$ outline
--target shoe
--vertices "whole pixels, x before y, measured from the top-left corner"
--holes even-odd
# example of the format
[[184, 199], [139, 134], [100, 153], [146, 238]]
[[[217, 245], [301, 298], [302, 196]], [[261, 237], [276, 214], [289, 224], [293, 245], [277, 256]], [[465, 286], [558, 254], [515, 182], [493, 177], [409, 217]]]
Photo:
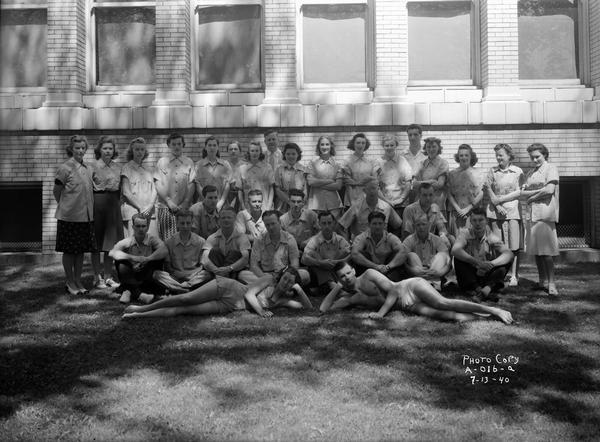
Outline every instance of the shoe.
[[145, 293], [141, 293], [138, 298], [141, 303], [145, 304], [149, 304], [153, 301], [154, 297], [154, 295]]
[[86, 288], [82, 288], [78, 290], [80, 295], [85, 295], [89, 294], [89, 290], [85, 289]]
[[125, 290], [122, 294], [120, 298], [119, 297], [119, 302], [125, 304], [130, 303], [131, 299], [131, 293], [129, 290]]
[[105, 278], [100, 277], [99, 278], [95, 280], [94, 285], [95, 288], [100, 289], [104, 289], [108, 288], [108, 287], [104, 279]]
[[509, 281], [508, 286], [510, 287], [514, 287], [518, 286], [518, 278], [514, 276], [512, 276]]
[[79, 295], [80, 293], [79, 289], [72, 289], [67, 283], [65, 286], [65, 290], [68, 294], [75, 295]]
[[548, 288], [548, 295], [552, 297], [555, 297], [559, 295], [559, 293], [555, 285], [556, 284], [550, 284]]
[[106, 285], [107, 286], [114, 289], [115, 288], [117, 288], [121, 285], [115, 281], [111, 278], [109, 278], [104, 281]]
[[122, 294], [116, 291], [113, 291], [109, 293], [108, 296], [109, 299], [118, 299], [120, 298]]

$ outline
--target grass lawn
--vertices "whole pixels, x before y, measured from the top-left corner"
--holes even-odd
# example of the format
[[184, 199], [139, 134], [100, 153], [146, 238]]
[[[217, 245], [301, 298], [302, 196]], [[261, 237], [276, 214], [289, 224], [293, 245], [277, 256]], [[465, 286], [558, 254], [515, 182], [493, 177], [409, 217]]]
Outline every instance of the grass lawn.
[[[0, 272], [0, 439], [5, 440], [204, 440], [355, 440], [398, 439], [449, 440], [549, 440], [598, 439], [600, 432], [600, 270], [599, 264], [566, 264], [558, 266], [560, 298], [554, 301], [542, 293], [532, 291], [534, 267], [525, 265], [521, 287], [507, 292], [498, 305], [511, 311], [518, 324], [511, 326], [484, 320], [461, 325], [430, 320], [396, 312], [380, 322], [367, 319], [367, 312], [356, 310], [320, 317], [315, 313], [277, 312], [272, 320], [241, 312], [224, 317], [186, 317], [121, 321], [123, 307], [100, 292], [83, 298], [65, 295], [61, 266], [11, 267]], [[463, 364], [464, 356], [492, 358], [492, 362]], [[474, 384], [467, 370], [482, 366], [491, 373], [472, 372], [481, 381]], [[512, 360], [509, 364], [495, 362], [496, 356]]]

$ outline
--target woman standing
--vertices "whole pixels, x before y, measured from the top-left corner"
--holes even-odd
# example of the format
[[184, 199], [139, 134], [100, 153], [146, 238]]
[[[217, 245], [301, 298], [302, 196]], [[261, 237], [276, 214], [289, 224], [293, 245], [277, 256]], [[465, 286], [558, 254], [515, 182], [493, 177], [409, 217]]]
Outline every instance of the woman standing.
[[434, 198], [433, 202], [438, 205], [444, 216], [446, 216], [446, 181], [449, 170], [448, 162], [440, 156], [443, 150], [440, 138], [431, 137], [424, 139], [424, 153], [428, 156], [421, 164], [416, 174], [413, 184], [416, 190], [421, 183], [428, 183], [432, 185], [434, 190]]
[[363, 189], [365, 184], [373, 178], [376, 174], [376, 164], [363, 155], [370, 146], [370, 142], [363, 133], [356, 133], [349, 142], [347, 148], [353, 151], [353, 153], [343, 166], [343, 182], [345, 187], [344, 200], [344, 206], [347, 208], [361, 201], [364, 197]]
[[231, 168], [228, 162], [220, 158], [219, 149], [219, 142], [214, 136], [210, 136], [205, 141], [205, 146], [202, 152], [202, 159], [196, 163], [195, 176], [196, 193], [199, 199], [202, 199], [202, 188], [207, 185], [212, 185], [216, 187], [218, 196], [217, 209], [218, 212], [227, 200], [230, 190], [230, 181], [232, 173]]
[[384, 154], [380, 160], [378, 167], [378, 175], [381, 191], [379, 196], [393, 207], [400, 217], [402, 217], [404, 209], [409, 203], [409, 195], [413, 173], [410, 164], [398, 150], [398, 142], [395, 136], [391, 135], [386, 135], [383, 139], [383, 143]]
[[241, 189], [241, 183], [240, 168], [242, 165], [247, 163], [245, 159], [242, 155], [241, 146], [238, 141], [232, 141], [227, 148], [228, 154], [229, 156], [227, 161], [231, 170], [231, 176], [229, 193], [228, 198], [228, 204], [238, 212], [240, 211], [241, 207], [240, 203], [238, 199], [238, 194]]
[[539, 276], [538, 289], [545, 289], [547, 283], [548, 295], [557, 296], [558, 292], [556, 287], [553, 257], [559, 255], [558, 241], [556, 230], [556, 224], [559, 218], [559, 175], [555, 166], [547, 162], [549, 155], [548, 149], [542, 143], [535, 143], [526, 148], [535, 167], [527, 175], [525, 184], [521, 192], [521, 197], [526, 198], [529, 209], [527, 216], [526, 243], [525, 249], [527, 254], [534, 255]]
[[522, 226], [518, 200], [521, 187], [524, 181], [524, 177], [522, 169], [512, 164], [515, 157], [510, 145], [504, 143], [495, 145], [494, 150], [498, 165], [489, 170], [486, 181], [485, 186], [489, 199], [486, 215], [489, 221], [492, 232], [503, 240], [507, 247], [513, 252], [514, 256], [511, 267], [509, 286], [518, 286], [519, 251], [522, 247]]
[[251, 190], [260, 190], [263, 196], [263, 211], [271, 210], [273, 206], [273, 196], [274, 172], [270, 165], [264, 161], [265, 157], [259, 142], [251, 142], [249, 147], [248, 156], [248, 163], [241, 166], [240, 169], [241, 185], [242, 191], [238, 193], [243, 208], [246, 208], [248, 195]]
[[461, 144], [458, 148], [458, 150], [454, 157], [459, 166], [448, 173], [448, 197], [450, 213], [449, 216], [449, 234], [456, 236], [459, 229], [467, 226], [469, 215], [472, 209], [479, 204], [483, 196], [481, 179], [478, 172], [472, 167], [477, 163], [478, 159], [476, 154], [468, 144]]
[[55, 216], [57, 220], [56, 251], [63, 253], [62, 262], [66, 278], [66, 291], [73, 295], [88, 293], [81, 281], [84, 253], [95, 250], [96, 244], [94, 233], [94, 202], [92, 172], [91, 168], [84, 163], [83, 159], [88, 147], [87, 139], [80, 135], [73, 135], [66, 149], [67, 154], [70, 158], [58, 168], [55, 177], [53, 192], [54, 197], [58, 205]]
[[277, 208], [282, 214], [288, 211], [289, 205], [289, 195], [288, 193], [290, 189], [295, 189], [303, 191], [306, 196], [307, 192], [306, 169], [299, 162], [302, 157], [302, 152], [299, 146], [295, 143], [288, 143], [284, 146], [283, 153], [284, 163], [278, 166], [274, 173], [275, 187], [275, 191], [277, 198]]
[[124, 165], [121, 171], [121, 186], [123, 202], [121, 213], [125, 230], [128, 237], [133, 235], [133, 227], [130, 223], [131, 219], [134, 214], [139, 213], [150, 220], [149, 234], [157, 236], [157, 231], [155, 213], [155, 205], [157, 197], [157, 193], [154, 184], [152, 172], [148, 166], [142, 164], [149, 154], [147, 150], [146, 142], [144, 138], [139, 137], [132, 140], [128, 146], [127, 155], [128, 163]]
[[[94, 151], [96, 160], [93, 166], [94, 208], [94, 221], [95, 235], [97, 244], [96, 251], [92, 253], [92, 264], [94, 272], [94, 287], [101, 289], [118, 286], [112, 275], [113, 268], [112, 261], [108, 254], [115, 244], [123, 238], [120, 195], [121, 167], [114, 160], [118, 155], [114, 138], [107, 136], [101, 136]], [[100, 252], [104, 252], [103, 273], [102, 269]]]
[[340, 164], [335, 161], [335, 145], [332, 139], [327, 136], [320, 136], [317, 142], [316, 151], [318, 157], [310, 162], [307, 169], [307, 181], [309, 188], [308, 209], [318, 212], [331, 212], [336, 220], [340, 217], [343, 205], [338, 191], [342, 188], [342, 172]]

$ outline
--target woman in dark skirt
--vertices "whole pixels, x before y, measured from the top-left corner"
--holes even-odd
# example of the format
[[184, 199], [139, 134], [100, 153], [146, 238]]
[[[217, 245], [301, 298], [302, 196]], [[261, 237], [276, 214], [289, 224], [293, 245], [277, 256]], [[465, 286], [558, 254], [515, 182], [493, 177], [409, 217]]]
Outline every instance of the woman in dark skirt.
[[55, 216], [57, 220], [56, 251], [63, 253], [62, 262], [66, 277], [66, 287], [67, 292], [74, 295], [88, 293], [81, 281], [84, 252], [95, 251], [93, 193], [92, 169], [82, 161], [89, 145], [85, 136], [75, 135], [70, 138], [70, 142], [66, 149], [67, 154], [70, 158], [58, 168], [56, 173], [53, 194], [58, 205]]
[[[94, 287], [101, 289], [119, 286], [112, 274], [114, 269], [112, 260], [108, 254], [115, 244], [123, 238], [120, 193], [121, 167], [113, 160], [118, 156], [115, 140], [108, 136], [101, 136], [94, 151], [96, 160], [93, 167], [94, 213], [94, 226], [96, 241], [96, 252], [92, 253], [92, 263], [94, 271]], [[104, 252], [103, 273], [100, 258], [100, 252]]]

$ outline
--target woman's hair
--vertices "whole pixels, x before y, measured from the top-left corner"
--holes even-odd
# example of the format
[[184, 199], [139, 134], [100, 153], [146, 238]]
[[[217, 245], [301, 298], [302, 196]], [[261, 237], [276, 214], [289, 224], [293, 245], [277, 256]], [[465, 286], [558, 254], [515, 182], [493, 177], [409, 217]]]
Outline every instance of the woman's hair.
[[540, 151], [545, 158], [547, 160], [549, 156], [549, 152], [545, 145], [544, 145], [540, 143], [533, 143], [527, 148], [527, 152], [530, 154], [534, 151]]
[[112, 144], [113, 148], [113, 154], [111, 158], [112, 159], [116, 158], [118, 155], [117, 146], [115, 140], [112, 136], [104, 135], [99, 138], [99, 139], [94, 150], [95, 157], [96, 159], [100, 159], [102, 155], [101, 150], [101, 149], [103, 145], [108, 143]]
[[253, 145], [258, 147], [260, 151], [259, 160], [259, 161], [263, 161], [265, 158], [265, 156], [262, 150], [262, 146], [261, 146], [260, 142], [256, 141], [251, 141], [249, 144], [248, 152], [247, 153], [246, 158], [249, 162], [250, 160], [250, 147]]
[[287, 266], [278, 272], [275, 279], [275, 283], [277, 284], [285, 273], [291, 273], [294, 277], [294, 281], [295, 283], [299, 283], [301, 282], [301, 278], [297, 269], [293, 267], [289, 266]]
[[499, 144], [498, 144], [494, 147], [494, 151], [497, 152], [500, 150], [505, 150], [509, 157], [509, 160], [512, 161], [516, 158], [513, 152], [512, 148], [509, 144], [501, 143]]
[[136, 137], [138, 138], [135, 138], [129, 143], [127, 151], [127, 160], [129, 161], [133, 160], [133, 149], [135, 144], [139, 144], [144, 145], [145, 149], [145, 153], [143, 159], [146, 159], [149, 155], [148, 148], [147, 150], [145, 138], [140, 137]]
[[478, 162], [478, 158], [476, 154], [473, 150], [470, 145], [466, 144], [462, 144], [458, 147], [457, 152], [456, 154], [455, 152], [454, 158], [457, 163], [459, 163], [459, 154], [458, 152], [461, 150], [468, 150], [470, 155], [470, 166], [474, 166]]
[[357, 138], [364, 138], [366, 141], [366, 145], [364, 151], [368, 150], [370, 146], [370, 142], [368, 138], [366, 137], [364, 133], [357, 133], [352, 137], [347, 146], [347, 148], [353, 151], [355, 150], [355, 142]]
[[400, 144], [399, 143], [398, 140], [396, 136], [392, 134], [385, 134], [383, 137], [382, 142], [382, 146], [384, 145], [386, 141], [393, 141], [396, 147]]
[[66, 147], [66, 152], [68, 157], [73, 157], [73, 148], [75, 143], [80, 142], [84, 142], [86, 147], [86, 151], [89, 146], [88, 142], [86, 137], [82, 135], [74, 135], [70, 137], [69, 143]]
[[438, 147], [438, 155], [441, 155], [443, 149], [441, 139], [434, 137], [429, 137], [424, 140], [423, 151], [426, 155], [427, 154], [426, 150], [427, 146], [431, 146], [432, 144], [436, 144]]
[[[206, 158], [208, 154], [206, 147], [207, 146], [209, 141], [214, 141], [217, 143], [217, 147], [219, 147], [219, 142], [217, 138], [213, 136], [209, 136], [205, 141], [205, 146], [203, 149], [202, 154], [202, 158]], [[218, 149], [215, 157], [220, 158], [220, 154]]]
[[294, 143], [288, 143], [284, 145], [283, 152], [282, 151], [285, 160], [285, 154], [287, 150], [292, 149], [296, 151], [297, 155], [297, 162], [301, 161], [302, 155], [302, 151], [298, 144]]
[[330, 143], [330, 154], [331, 156], [335, 156], [335, 144], [333, 140], [330, 136], [324, 135], [323, 135], [318, 138], [316, 145], [316, 155], [319, 156], [321, 155], [320, 148], [320, 144], [323, 139], [327, 139]]

